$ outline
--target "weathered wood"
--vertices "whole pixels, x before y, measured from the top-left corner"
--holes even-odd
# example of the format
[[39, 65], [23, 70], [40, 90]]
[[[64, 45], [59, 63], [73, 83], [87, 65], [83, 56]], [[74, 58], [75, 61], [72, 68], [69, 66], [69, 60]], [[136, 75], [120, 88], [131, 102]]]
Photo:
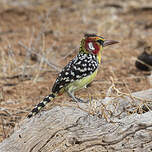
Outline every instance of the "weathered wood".
[[[129, 114], [125, 111], [127, 106], [131, 111], [132, 109], [131, 105], [140, 105], [143, 101], [136, 98], [133, 99], [129, 97], [120, 97], [118, 98], [107, 98], [101, 101], [96, 102], [94, 106], [91, 104], [79, 104], [80, 108], [76, 107], [60, 106], [55, 106], [50, 110], [45, 112], [41, 112], [41, 115], [38, 115], [30, 119], [24, 119], [21, 123], [20, 127], [16, 127], [13, 134], [8, 138], [3, 141], [0, 145], [0, 152], [60, 152], [64, 151], [69, 152], [73, 151], [77, 152], [82, 151], [126, 151], [130, 152], [131, 150], [142, 151], [151, 151], [152, 147], [152, 112], [150, 111], [143, 114], [139, 114], [135, 113]], [[132, 94], [132, 96], [138, 97], [152, 101], [152, 89]], [[104, 114], [104, 109], [109, 121], [108, 121], [103, 117], [99, 117]], [[85, 111], [88, 110], [95, 115], [94, 116]], [[117, 105], [113, 106], [115, 102]], [[86, 110], [82, 110], [82, 108]]]

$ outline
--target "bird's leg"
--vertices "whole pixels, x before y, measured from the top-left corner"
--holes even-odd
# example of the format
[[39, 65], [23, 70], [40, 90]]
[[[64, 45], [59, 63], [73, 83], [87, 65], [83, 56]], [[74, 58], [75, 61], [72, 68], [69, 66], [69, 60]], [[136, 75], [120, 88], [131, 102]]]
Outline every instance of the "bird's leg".
[[[86, 103], [86, 101], [84, 101], [81, 99], [74, 96], [74, 92], [67, 91], [67, 92], [70, 98], [71, 97], [75, 103], [76, 102]], [[87, 100], [87, 102], [88, 102], [88, 101]]]

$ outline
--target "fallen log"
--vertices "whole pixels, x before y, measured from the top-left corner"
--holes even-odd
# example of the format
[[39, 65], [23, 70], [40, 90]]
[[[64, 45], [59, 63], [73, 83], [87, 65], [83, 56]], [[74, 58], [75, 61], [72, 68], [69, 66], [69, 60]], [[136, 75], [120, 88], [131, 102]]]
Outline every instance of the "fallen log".
[[[120, 97], [116, 98], [109, 97], [97, 102], [93, 108], [92, 103], [87, 104], [81, 103], [77, 106], [70, 105], [74, 103], [69, 103], [70, 106], [62, 106], [56, 105], [50, 111], [41, 112], [41, 114], [37, 115], [30, 119], [25, 118], [15, 129], [13, 134], [8, 138], [3, 141], [0, 145], [0, 152], [60, 152], [64, 151], [68, 152], [75, 151], [73, 152], [86, 151], [122, 151], [129, 152], [133, 150], [146, 152], [152, 150], [152, 113], [150, 110], [142, 113], [133, 112], [132, 108], [136, 108], [131, 105], [136, 105], [137, 108], [139, 105], [144, 104], [143, 101], [148, 102], [152, 101], [152, 89], [147, 90], [131, 94], [131, 96]], [[132, 112], [130, 113], [124, 108], [129, 107]], [[103, 118], [103, 114], [107, 114], [107, 119]], [[104, 107], [105, 112], [106, 113], [102, 112]]]

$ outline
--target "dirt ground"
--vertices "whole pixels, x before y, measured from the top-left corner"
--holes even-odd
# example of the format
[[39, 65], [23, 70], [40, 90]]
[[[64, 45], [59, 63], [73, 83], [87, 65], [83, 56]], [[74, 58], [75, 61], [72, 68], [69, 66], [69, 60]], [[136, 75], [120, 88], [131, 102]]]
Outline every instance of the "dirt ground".
[[[94, 82], [86, 90], [82, 90], [77, 93], [78, 96], [86, 98], [91, 96], [96, 99], [104, 98], [113, 83], [122, 92], [130, 93], [147, 89], [151, 87], [148, 77], [151, 72], [142, 72], [135, 68], [135, 61], [137, 57], [147, 46], [151, 46], [152, 42], [152, 0], [117, 0], [86, 0], [82, 1], [78, 0], [58, 0], [54, 1], [46, 0], [33, 0], [29, 1], [21, 0], [1, 0], [0, 3], [0, 141], [1, 141], [10, 135], [16, 125], [27, 116], [31, 109], [47, 95], [48, 95], [58, 73], [63, 66], [71, 59], [75, 56], [78, 51], [80, 41], [84, 33], [96, 33], [105, 37], [105, 39], [112, 39], [117, 40], [121, 43], [112, 46], [106, 47], [103, 52], [102, 63], [98, 74]], [[67, 95], [64, 95], [54, 101], [62, 103], [71, 101]]]

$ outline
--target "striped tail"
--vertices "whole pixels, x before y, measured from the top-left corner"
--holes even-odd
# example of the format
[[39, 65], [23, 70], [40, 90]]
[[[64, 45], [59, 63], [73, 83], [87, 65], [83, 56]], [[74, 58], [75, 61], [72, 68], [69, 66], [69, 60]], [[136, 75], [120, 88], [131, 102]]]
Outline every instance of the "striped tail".
[[31, 112], [27, 117], [30, 118], [38, 113], [45, 105], [53, 100], [56, 96], [55, 94], [51, 93], [51, 94], [43, 99]]

